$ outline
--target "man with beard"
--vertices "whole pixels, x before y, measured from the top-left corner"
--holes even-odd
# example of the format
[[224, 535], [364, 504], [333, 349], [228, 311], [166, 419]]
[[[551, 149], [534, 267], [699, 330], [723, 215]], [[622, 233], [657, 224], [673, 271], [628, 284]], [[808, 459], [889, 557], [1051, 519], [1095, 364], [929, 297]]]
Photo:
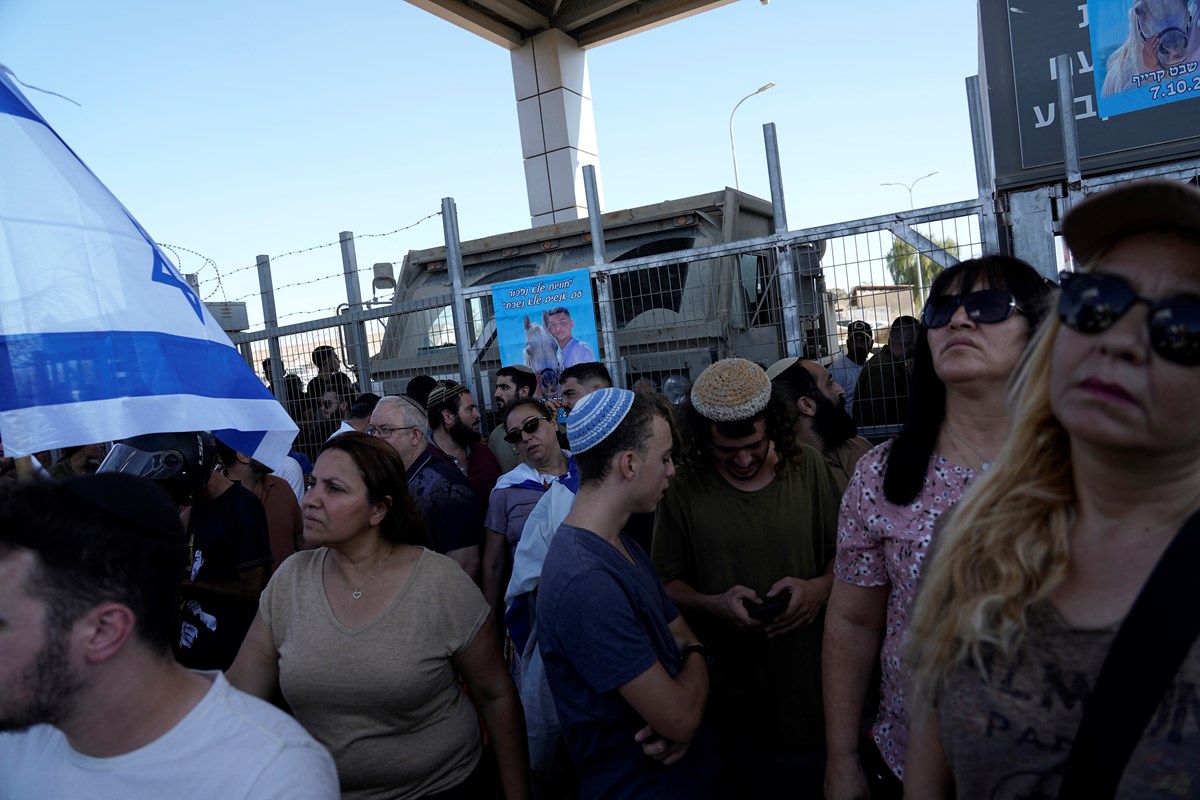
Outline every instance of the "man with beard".
[[735, 358], [718, 361], [705, 369], [693, 385], [690, 408], [681, 409], [690, 433], [685, 469], [668, 488], [655, 517], [653, 560], [668, 594], [712, 655], [715, 664], [709, 709], [720, 735], [730, 797], [822, 796], [825, 753], [820, 671], [823, 612], [831, 590], [839, 498], [828, 467], [816, 449], [796, 446], [793, 429], [794, 409], [781, 390], [774, 390], [763, 369], [749, 361]]
[[490, 495], [501, 473], [500, 466], [494, 454], [482, 441], [482, 436], [478, 429], [481, 413], [470, 392], [462, 384], [452, 381], [439, 381], [429, 394], [427, 404], [430, 450], [434, 459], [455, 467], [465, 476], [486, 510]]
[[509, 472], [517, 466], [522, 460], [515, 447], [504, 439], [508, 433], [505, 426], [506, 409], [517, 400], [532, 397], [536, 390], [537, 378], [528, 366], [521, 364], [502, 367], [496, 372], [494, 399], [497, 409], [500, 413], [499, 422], [495, 427], [488, 439], [488, 445], [499, 462], [502, 474]]
[[290, 716], [231, 687], [220, 672], [191, 672], [175, 662], [171, 649], [187, 542], [176, 508], [164, 492], [148, 480], [120, 474], [101, 474], [58, 481], [6, 482], [0, 494], [0, 796], [33, 800], [70, 797], [269, 798], [338, 798], [339, 786], [332, 758]]
[[847, 402], [843, 388], [826, 368], [816, 361], [786, 357], [768, 368], [767, 375], [775, 386], [782, 386], [793, 395], [798, 415], [795, 428], [796, 444], [814, 447], [824, 455], [840, 494], [844, 493], [858, 461], [873, 446], [866, 439], [857, 435], [857, 426], [846, 410]]

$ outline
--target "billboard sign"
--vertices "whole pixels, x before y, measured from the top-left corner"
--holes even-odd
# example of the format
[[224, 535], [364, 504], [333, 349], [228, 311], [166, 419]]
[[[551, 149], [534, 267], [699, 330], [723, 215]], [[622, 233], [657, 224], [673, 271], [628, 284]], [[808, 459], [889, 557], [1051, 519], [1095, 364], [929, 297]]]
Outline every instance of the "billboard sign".
[[1095, 56], [1095, 81], [1098, 111], [1103, 116], [1109, 117], [1179, 101], [1200, 99], [1200, 31], [1195, 30], [1187, 0], [1088, 0], [1087, 4], [1092, 52]]
[[589, 269], [580, 269], [494, 284], [492, 292], [501, 360], [503, 366], [523, 364], [531, 369], [539, 379], [535, 397], [546, 398], [559, 395], [558, 376], [563, 370], [578, 363], [596, 361], [598, 353], [594, 303]]
[[[1118, 70], [1109, 67], [1109, 58], [1121, 47], [1113, 18], [1123, 19], [1126, 39], [1130, 33], [1132, 6], [1186, 5], [1186, 0], [1043, 0], [1026, 3], [980, 0], [981, 68], [997, 187], [1039, 184], [1063, 177], [1063, 150], [1055, 57], [1065, 53], [1071, 58], [1073, 106], [1082, 169], [1085, 175], [1136, 168], [1200, 157], [1199, 104], [1171, 100], [1197, 98], [1190, 81], [1200, 70], [1179, 77], [1166, 67], [1161, 81], [1140, 77], [1135, 91], [1104, 94], [1105, 79]], [[1165, 41], [1168, 62], [1176, 57], [1180, 39], [1166, 27], [1151, 34], [1138, 52], [1142, 59], [1154, 57]], [[1185, 54], [1200, 46], [1200, 33], [1192, 23]], [[1185, 78], [1189, 81], [1185, 92], [1177, 82]]]

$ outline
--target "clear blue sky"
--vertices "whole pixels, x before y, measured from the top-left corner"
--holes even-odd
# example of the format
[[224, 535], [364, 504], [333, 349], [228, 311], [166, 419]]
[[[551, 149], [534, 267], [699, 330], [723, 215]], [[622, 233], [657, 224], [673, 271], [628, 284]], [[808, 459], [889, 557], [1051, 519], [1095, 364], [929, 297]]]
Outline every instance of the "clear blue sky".
[[[23, 89], [47, 120], [158, 241], [187, 247], [212, 259], [225, 277], [220, 291], [214, 268], [183, 252], [178, 267], [201, 275], [204, 298], [233, 300], [258, 292], [254, 264], [257, 253], [279, 254], [337, 240], [339, 230], [373, 234], [400, 228], [438, 210], [441, 197], [455, 197], [464, 239], [529, 227], [509, 52], [399, 0], [373, 0], [336, 4], [306, 0], [196, 3], [56, 0], [0, 0], [0, 60], [27, 83], [61, 92], [83, 106]], [[910, 0], [904, 3], [812, 3], [801, 0], [743, 0], [588, 52], [606, 211], [712, 191], [733, 183], [728, 133], [729, 112], [740, 98], [770, 80], [778, 86], [744, 103], [735, 118], [742, 188], [769, 197], [760, 126], [773, 121], [778, 129], [790, 227], [803, 228], [908, 208], [905, 190], [878, 186], [938, 171], [915, 189], [917, 206], [969, 199], [976, 193], [964, 78], [978, 71], [975, 4], [961, 0]], [[283, 323], [328, 314], [345, 295], [337, 246], [272, 262], [276, 286], [338, 274], [304, 288], [279, 290], [276, 300]], [[358, 265], [402, 260], [406, 251], [442, 244], [441, 220], [433, 219], [408, 232], [358, 242]], [[259, 299], [247, 298], [252, 322], [262, 320]]]

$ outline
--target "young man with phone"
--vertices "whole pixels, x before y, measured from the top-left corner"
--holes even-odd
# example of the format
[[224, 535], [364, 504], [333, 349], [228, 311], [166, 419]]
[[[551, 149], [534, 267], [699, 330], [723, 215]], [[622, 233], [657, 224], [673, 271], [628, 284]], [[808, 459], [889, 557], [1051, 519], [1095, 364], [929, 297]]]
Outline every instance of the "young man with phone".
[[694, 383], [688, 417], [691, 436], [688, 470], [667, 491], [656, 516], [653, 544], [654, 563], [669, 595], [708, 647], [715, 662], [710, 714], [718, 729], [729, 790], [741, 796], [822, 796], [824, 760], [824, 731], [820, 687], [820, 648], [824, 607], [831, 588], [839, 496], [824, 458], [812, 448], [797, 447], [789, 421], [796, 417], [793, 404], [776, 392], [763, 369], [744, 359], [726, 359], [709, 366]]

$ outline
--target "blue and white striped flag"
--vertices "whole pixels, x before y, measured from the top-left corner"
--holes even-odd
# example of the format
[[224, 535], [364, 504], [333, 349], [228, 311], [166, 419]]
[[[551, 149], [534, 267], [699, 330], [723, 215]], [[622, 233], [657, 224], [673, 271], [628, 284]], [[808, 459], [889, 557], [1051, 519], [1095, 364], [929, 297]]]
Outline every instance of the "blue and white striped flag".
[[172, 263], [123, 206], [45, 122], [5, 73], [0, 69], [0, 433], [7, 456], [157, 432], [210, 430], [231, 446], [272, 467], [279, 463], [298, 432], [294, 423], [247, 364]]

